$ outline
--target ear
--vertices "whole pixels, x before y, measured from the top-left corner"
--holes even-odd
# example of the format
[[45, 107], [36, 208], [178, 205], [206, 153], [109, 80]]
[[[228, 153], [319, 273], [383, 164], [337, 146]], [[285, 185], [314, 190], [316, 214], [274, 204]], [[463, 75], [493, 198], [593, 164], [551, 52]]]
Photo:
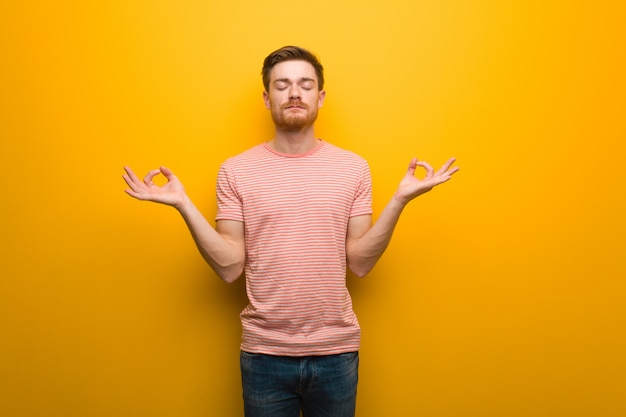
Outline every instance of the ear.
[[318, 94], [318, 108], [320, 108], [324, 105], [323, 104], [325, 97], [326, 94], [325, 90], [321, 90]]
[[263, 98], [265, 105], [266, 108], [269, 109], [271, 108], [269, 95], [267, 91], [264, 90], [263, 93]]

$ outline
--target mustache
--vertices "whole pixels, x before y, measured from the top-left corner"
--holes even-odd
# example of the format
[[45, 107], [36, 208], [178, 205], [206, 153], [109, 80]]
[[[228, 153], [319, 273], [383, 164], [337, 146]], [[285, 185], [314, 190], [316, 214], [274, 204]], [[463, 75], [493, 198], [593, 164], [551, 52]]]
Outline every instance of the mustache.
[[281, 106], [281, 109], [286, 109], [292, 107], [300, 107], [308, 110], [308, 105], [299, 100], [290, 100], [290, 101], [286, 103]]

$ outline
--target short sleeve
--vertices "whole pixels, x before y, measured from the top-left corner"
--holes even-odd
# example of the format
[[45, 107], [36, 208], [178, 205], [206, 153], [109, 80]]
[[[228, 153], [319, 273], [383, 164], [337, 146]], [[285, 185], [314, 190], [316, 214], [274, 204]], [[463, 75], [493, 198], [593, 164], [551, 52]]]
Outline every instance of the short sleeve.
[[217, 179], [216, 194], [217, 192], [217, 211], [216, 220], [227, 220], [244, 221], [243, 208], [241, 199], [238, 193], [235, 178], [232, 172], [230, 172], [225, 163], [220, 168]]
[[372, 214], [372, 181], [369, 166], [365, 160], [363, 160], [357, 176], [357, 187], [353, 204], [350, 213], [350, 217]]

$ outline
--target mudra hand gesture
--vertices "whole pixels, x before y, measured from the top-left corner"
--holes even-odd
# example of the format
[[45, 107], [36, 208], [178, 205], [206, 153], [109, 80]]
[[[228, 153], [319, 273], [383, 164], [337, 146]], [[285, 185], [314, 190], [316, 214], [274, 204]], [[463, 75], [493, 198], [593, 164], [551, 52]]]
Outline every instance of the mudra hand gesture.
[[[183, 185], [173, 173], [172, 171], [165, 167], [149, 171], [141, 181], [129, 167], [124, 167], [126, 173], [122, 176], [130, 188], [125, 190], [125, 192], [136, 199], [160, 203], [172, 206], [178, 208], [184, 203], [187, 198]], [[162, 186], [158, 186], [153, 182], [153, 178], [160, 174], [164, 175], [167, 180], [166, 184]]]
[[[413, 158], [410, 163], [408, 169], [395, 194], [395, 198], [403, 204], [407, 203], [418, 196], [427, 192], [436, 186], [449, 180], [453, 174], [459, 170], [459, 167], [450, 168], [456, 159], [454, 158], [449, 159], [440, 169], [435, 172], [433, 168], [427, 163], [423, 161], [418, 161], [418, 158]], [[415, 171], [418, 166], [424, 168], [426, 172], [426, 176], [422, 179], [415, 177]]]

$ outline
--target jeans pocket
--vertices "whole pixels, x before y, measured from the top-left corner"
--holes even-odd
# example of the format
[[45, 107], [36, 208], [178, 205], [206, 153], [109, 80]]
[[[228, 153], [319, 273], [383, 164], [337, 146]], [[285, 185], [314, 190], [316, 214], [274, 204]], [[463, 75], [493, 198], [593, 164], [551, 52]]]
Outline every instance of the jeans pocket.
[[243, 351], [241, 351], [240, 356], [240, 365], [242, 373], [245, 373], [250, 371], [252, 367], [255, 360], [259, 358], [259, 354], [251, 353]]

